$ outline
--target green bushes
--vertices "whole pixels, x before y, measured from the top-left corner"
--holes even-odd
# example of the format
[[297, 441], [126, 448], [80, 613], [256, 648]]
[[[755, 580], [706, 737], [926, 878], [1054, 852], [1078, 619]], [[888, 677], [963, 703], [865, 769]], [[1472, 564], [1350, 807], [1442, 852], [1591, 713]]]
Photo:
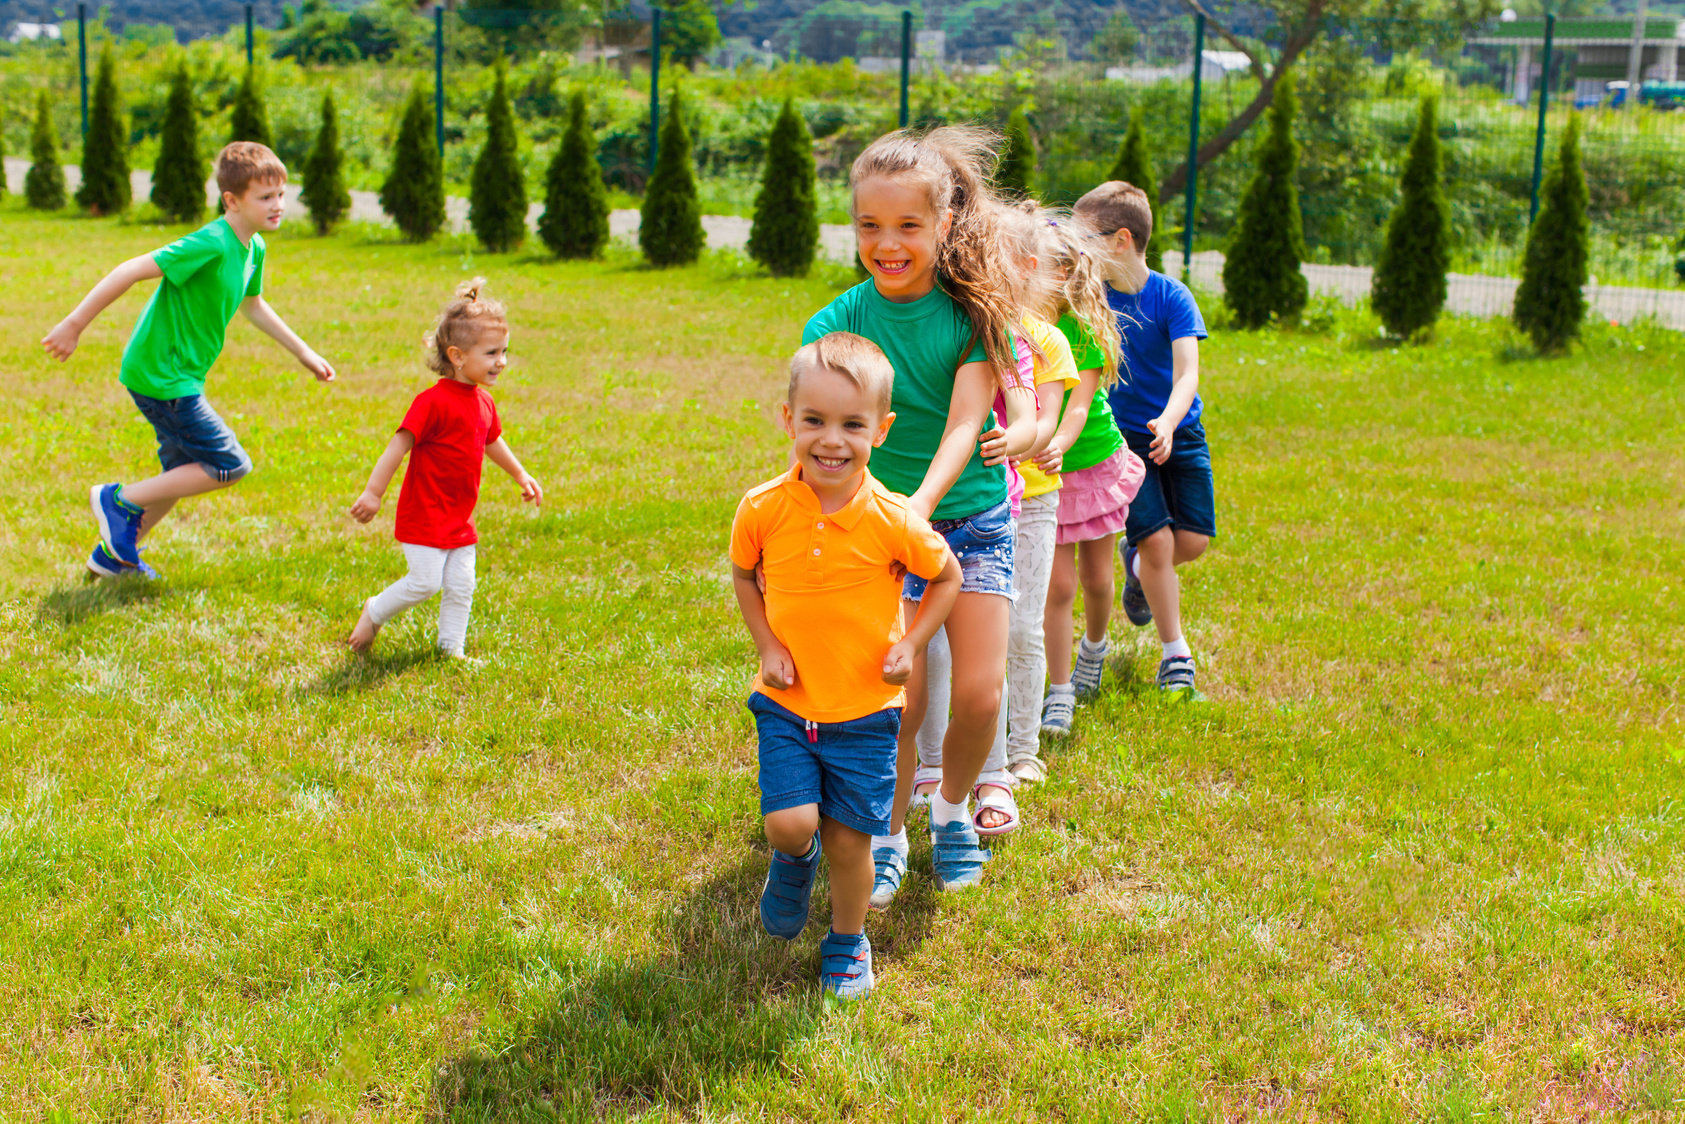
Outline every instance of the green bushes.
[[64, 208], [66, 201], [66, 188], [63, 170], [59, 162], [57, 137], [51, 119], [51, 107], [47, 93], [44, 89], [38, 96], [36, 118], [32, 134], [31, 149], [32, 163], [25, 178], [25, 196], [29, 207], [44, 210], [58, 210]]
[[596, 157], [594, 139], [586, 117], [585, 94], [577, 90], [571, 100], [568, 127], [549, 165], [546, 176], [545, 209], [538, 222], [538, 234], [548, 249], [563, 259], [596, 258], [609, 238], [609, 204], [601, 170]]
[[993, 182], [997, 190], [1009, 198], [1023, 198], [1030, 195], [1036, 159], [1034, 144], [1024, 107], [1020, 105], [1010, 113], [1005, 131], [1005, 144], [1001, 159], [996, 169]]
[[1291, 132], [1296, 106], [1291, 74], [1282, 77], [1275, 88], [1269, 113], [1269, 131], [1258, 147], [1255, 174], [1242, 200], [1236, 231], [1223, 268], [1224, 297], [1240, 328], [1259, 328], [1275, 320], [1295, 322], [1308, 300], [1308, 285], [1300, 269], [1305, 253], [1299, 204], [1295, 183], [1297, 148]]
[[1544, 183], [1539, 214], [1528, 233], [1521, 282], [1516, 294], [1513, 314], [1516, 325], [1528, 334], [1540, 354], [1559, 353], [1578, 337], [1587, 307], [1583, 289], [1588, 279], [1589, 229], [1587, 214], [1588, 188], [1581, 164], [1579, 147], [1580, 119], [1577, 113], [1571, 116], [1560, 145], [1559, 154]]
[[248, 66], [239, 85], [232, 109], [229, 142], [245, 141], [258, 143], [273, 149], [273, 136], [266, 108], [259, 92], [254, 67]]
[[487, 107], [487, 129], [485, 142], [475, 162], [472, 173], [469, 222], [476, 236], [489, 252], [504, 252], [519, 246], [526, 234], [527, 199], [518, 150], [518, 139], [506, 86], [506, 65], [500, 58], [496, 65], [494, 88]]
[[434, 134], [434, 118], [420, 85], [412, 87], [405, 105], [396, 142], [391, 168], [379, 195], [381, 207], [410, 241], [424, 241], [438, 232], [446, 218], [443, 169]]
[[1162, 247], [1164, 240], [1160, 230], [1157, 179], [1142, 127], [1141, 111], [1131, 114], [1130, 126], [1108, 179], [1124, 181], [1138, 187], [1146, 194], [1153, 211], [1153, 232], [1146, 249], [1146, 263], [1150, 269], [1163, 272]]
[[1446, 302], [1449, 261], [1449, 209], [1444, 198], [1436, 98], [1423, 97], [1417, 125], [1406, 160], [1401, 183], [1401, 200], [1389, 218], [1385, 239], [1372, 280], [1371, 304], [1388, 332], [1405, 339], [1430, 331]]
[[178, 221], [196, 220], [204, 209], [206, 197], [206, 168], [199, 151], [197, 115], [185, 63], [179, 65], [173, 75], [162, 127], [159, 156], [154, 168], [151, 201], [167, 216]]
[[351, 199], [344, 179], [343, 156], [339, 138], [337, 114], [331, 90], [324, 93], [321, 108], [321, 123], [314, 146], [304, 165], [304, 185], [299, 197], [309, 209], [313, 224], [318, 234], [326, 235], [350, 211]]
[[80, 169], [82, 181], [75, 197], [78, 204], [97, 215], [117, 214], [125, 210], [131, 201], [132, 191], [127, 155], [127, 139], [118, 99], [114, 59], [108, 47], [101, 55], [91, 102], [88, 129], [84, 137]]
[[750, 257], [767, 267], [774, 276], [802, 276], [810, 269], [818, 247], [819, 229], [815, 196], [815, 167], [810, 130], [787, 98], [769, 138], [766, 166], [755, 206], [754, 220], [747, 247]]
[[681, 96], [675, 90], [660, 131], [657, 161], [642, 205], [639, 241], [642, 251], [651, 264], [662, 267], [692, 263], [697, 260], [705, 243], [691, 153], [691, 142], [684, 124]]

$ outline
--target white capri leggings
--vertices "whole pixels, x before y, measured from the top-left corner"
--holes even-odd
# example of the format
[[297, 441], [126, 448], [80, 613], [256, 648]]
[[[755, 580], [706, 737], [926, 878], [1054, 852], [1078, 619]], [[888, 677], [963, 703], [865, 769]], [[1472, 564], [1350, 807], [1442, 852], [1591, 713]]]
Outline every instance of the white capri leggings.
[[383, 626], [391, 619], [437, 594], [441, 595], [438, 628], [438, 648], [447, 654], [462, 655], [476, 581], [475, 544], [449, 550], [401, 542], [409, 567], [408, 574], [392, 584], [368, 602], [369, 614], [376, 626]]

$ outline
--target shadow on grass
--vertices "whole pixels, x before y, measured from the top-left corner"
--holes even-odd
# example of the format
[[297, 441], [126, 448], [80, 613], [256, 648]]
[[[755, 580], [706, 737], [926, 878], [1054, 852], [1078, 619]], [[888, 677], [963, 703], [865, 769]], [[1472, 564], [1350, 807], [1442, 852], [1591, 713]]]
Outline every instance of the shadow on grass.
[[337, 667], [326, 670], [299, 693], [304, 694], [338, 694], [372, 689], [389, 678], [403, 674], [420, 665], [443, 659], [435, 648], [426, 647], [375, 655], [348, 652], [342, 663]]
[[[790, 1047], [813, 1036], [825, 1018], [848, 1017], [846, 1011], [828, 1010], [819, 992], [817, 944], [828, 920], [824, 880], [815, 888], [813, 918], [804, 937], [792, 947], [768, 937], [761, 929], [757, 903], [768, 859], [762, 850], [691, 891], [674, 912], [655, 958], [609, 965], [584, 977], [561, 997], [557, 1009], [529, 1023], [498, 1031], [490, 1042], [439, 1066], [425, 1116], [455, 1121], [590, 1120], [692, 1110], [716, 1097], [736, 1079], [780, 1073]], [[889, 915], [874, 914], [868, 922], [879, 978], [920, 944], [931, 928], [935, 891], [922, 879], [917, 892], [904, 892]]]
[[180, 585], [162, 586], [157, 582], [133, 577], [117, 580], [95, 580], [69, 587], [61, 587], [46, 594], [38, 605], [37, 622], [54, 621], [66, 625], [78, 623], [130, 605], [153, 602], [182, 592]]

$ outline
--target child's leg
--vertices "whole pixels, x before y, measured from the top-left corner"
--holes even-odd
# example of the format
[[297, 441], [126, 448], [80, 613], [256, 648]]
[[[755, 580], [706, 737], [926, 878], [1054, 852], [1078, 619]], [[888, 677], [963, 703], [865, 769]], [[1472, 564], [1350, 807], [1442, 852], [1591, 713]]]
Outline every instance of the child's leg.
[[142, 539], [172, 510], [176, 500], [159, 500], [144, 508], [137, 535], [137, 540]]
[[[961, 592], [947, 622], [953, 666], [952, 713], [943, 748], [943, 778], [938, 794], [949, 805], [965, 805], [992, 749], [1002, 691], [1010, 607], [1010, 599], [993, 594]], [[933, 803], [933, 823], [939, 816]]]
[[[941, 749], [948, 725], [951, 690], [951, 656], [945, 628], [938, 630], [926, 650], [926, 702], [924, 717], [917, 730], [916, 739], [919, 766], [940, 771], [942, 763]], [[935, 782], [927, 782], [922, 788], [915, 786], [915, 793], [927, 796], [935, 787]]]
[[401, 545], [409, 565], [409, 573], [366, 602], [359, 620], [350, 638], [350, 644], [356, 650], [364, 650], [369, 647], [379, 629], [396, 615], [425, 601], [440, 591], [447, 552], [436, 548], [406, 543]]
[[1023, 500], [1014, 557], [1014, 588], [1016, 595], [1009, 617], [1007, 731], [1004, 762], [1036, 758], [1039, 748], [1041, 703], [1048, 666], [1044, 634], [1044, 624], [1054, 558], [1057, 526], [1058, 496], [1056, 492]]
[[1116, 538], [1114, 534], [1077, 544], [1078, 572], [1085, 604], [1085, 635], [1092, 645], [1105, 641], [1114, 602], [1115, 587], [1113, 554]]
[[219, 490], [233, 484], [246, 473], [224, 477], [216, 470], [201, 464], [195, 463], [176, 467], [144, 480], [122, 486], [122, 499], [147, 511], [159, 504], [172, 505], [178, 500]]
[[1077, 563], [1077, 545], [1072, 542], [1055, 546], [1044, 616], [1044, 638], [1049, 682], [1055, 686], [1069, 684], [1072, 670], [1073, 622], [1074, 603], [1078, 586]]
[[473, 596], [476, 586], [476, 547], [471, 544], [446, 552], [441, 575], [442, 592], [439, 616], [438, 646], [441, 651], [451, 656], [462, 656]]
[[862, 932], [873, 884], [872, 836], [827, 817], [819, 820], [823, 852], [828, 866], [832, 910], [831, 931], [840, 934], [857, 934]]
[[[764, 819], [765, 834], [770, 845], [777, 850], [789, 855], [800, 857], [808, 851], [815, 831], [820, 829], [821, 823], [817, 802], [784, 809], [767, 814]], [[831, 851], [827, 844], [825, 850], [828, 855]], [[868, 872], [868, 893], [870, 877]], [[868, 871], [870, 864], [868, 855]]]
[[1179, 583], [1175, 570], [1177, 566], [1198, 558], [1204, 551], [1209, 541], [1208, 536], [1164, 527], [1136, 543], [1138, 576], [1154, 615], [1154, 620], [1161, 642], [1167, 645], [1182, 640], [1179, 612]]
[[[916, 738], [928, 707], [928, 651], [916, 655], [906, 690], [907, 700], [898, 737], [896, 783], [891, 815], [891, 836], [900, 836], [904, 830], [905, 816], [912, 797], [915, 774], [919, 759]], [[903, 601], [903, 617], [910, 621], [917, 610], [917, 602]]]

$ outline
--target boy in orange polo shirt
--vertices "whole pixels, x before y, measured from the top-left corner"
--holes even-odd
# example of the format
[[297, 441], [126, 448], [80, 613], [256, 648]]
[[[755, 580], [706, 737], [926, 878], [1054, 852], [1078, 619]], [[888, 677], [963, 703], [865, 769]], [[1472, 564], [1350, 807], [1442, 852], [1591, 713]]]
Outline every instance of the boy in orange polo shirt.
[[[794, 443], [795, 464], [787, 474], [753, 489], [742, 499], [733, 522], [730, 549], [736, 597], [760, 656], [760, 671], [748, 704], [758, 725], [761, 808], [773, 856], [759, 907], [768, 934], [793, 941], [805, 927], [819, 857], [829, 855], [833, 914], [830, 931], [821, 944], [821, 982], [826, 993], [845, 999], [862, 998], [872, 987], [871, 950], [863, 929], [874, 874], [870, 837], [889, 833], [901, 713], [913, 664], [951, 609], [960, 588], [961, 570], [942, 537], [866, 471], [872, 449], [882, 443], [894, 418], [890, 408], [894, 372], [882, 350], [860, 336], [839, 331], [801, 348], [792, 360], [782, 424]], [[910, 626], [903, 631], [900, 567], [931, 582]], [[757, 565], [765, 578], [764, 595], [756, 578]]]

